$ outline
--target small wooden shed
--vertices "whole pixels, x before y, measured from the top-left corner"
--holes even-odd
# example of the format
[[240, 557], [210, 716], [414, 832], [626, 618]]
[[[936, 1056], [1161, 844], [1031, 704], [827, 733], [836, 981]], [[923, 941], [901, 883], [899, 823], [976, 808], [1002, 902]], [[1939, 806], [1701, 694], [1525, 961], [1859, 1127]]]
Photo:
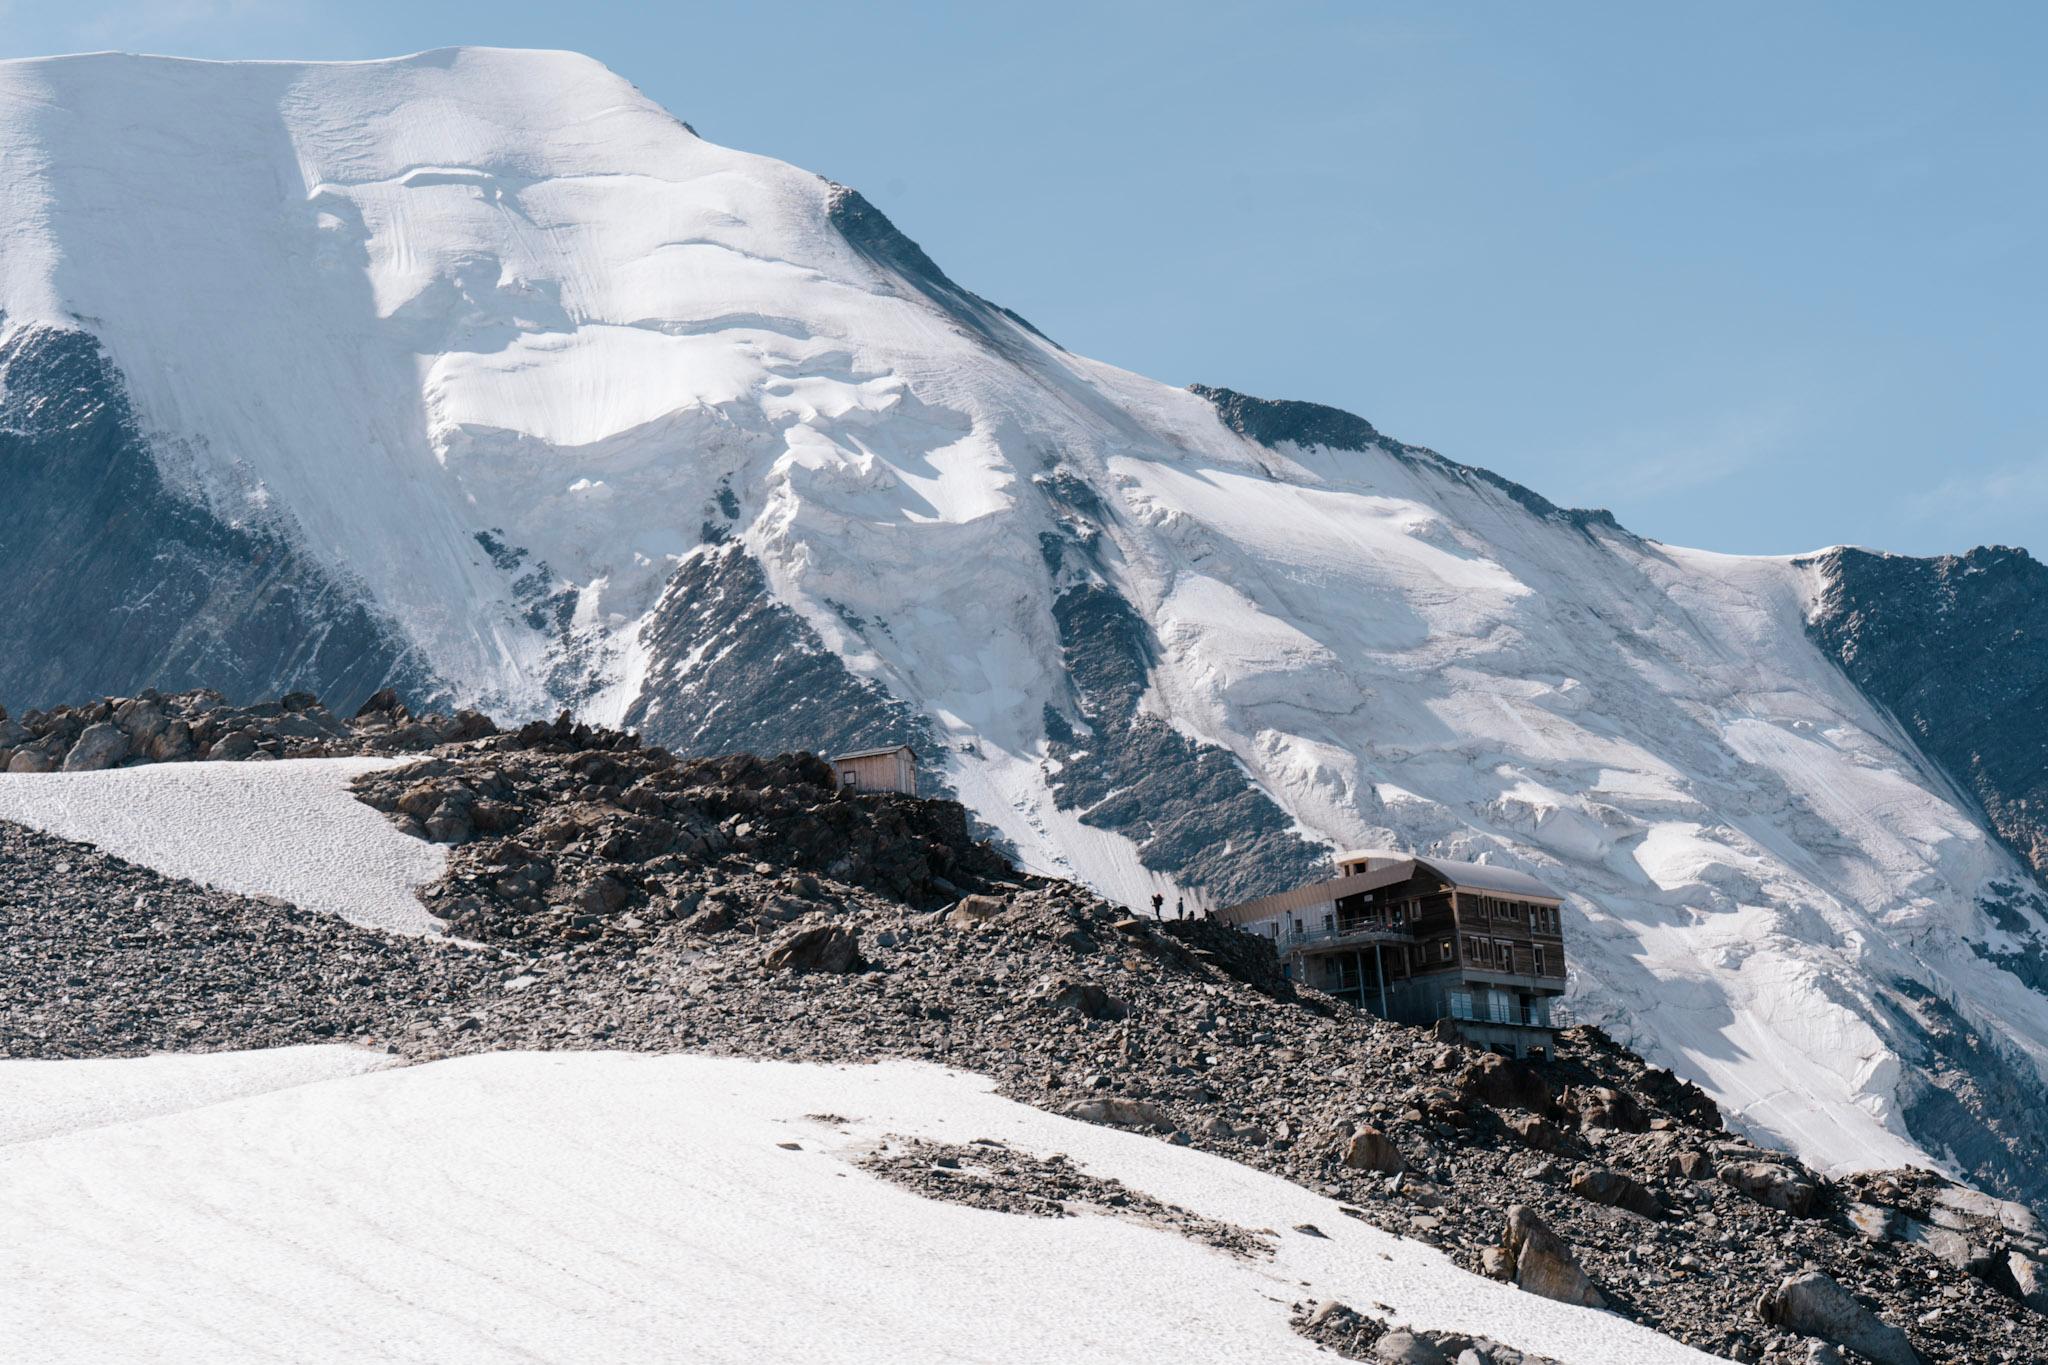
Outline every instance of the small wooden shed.
[[893, 792], [916, 796], [916, 753], [911, 746], [904, 744], [834, 756], [830, 761], [839, 786], [865, 792]]

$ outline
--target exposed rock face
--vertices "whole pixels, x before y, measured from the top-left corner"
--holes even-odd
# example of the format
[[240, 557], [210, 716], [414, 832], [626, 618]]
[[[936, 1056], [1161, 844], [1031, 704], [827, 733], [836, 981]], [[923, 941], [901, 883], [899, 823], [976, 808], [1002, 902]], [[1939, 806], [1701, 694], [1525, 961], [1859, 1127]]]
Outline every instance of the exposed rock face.
[[18, 706], [35, 706], [86, 693], [210, 687], [243, 699], [299, 688], [327, 694], [349, 707], [382, 686], [395, 685], [420, 702], [441, 695], [431, 676], [399, 634], [298, 548], [290, 528], [250, 505], [226, 515], [167, 485], [135, 421], [121, 377], [91, 337], [80, 331], [24, 326], [0, 344], [0, 480], [6, 487], [6, 515], [0, 518], [0, 580], [8, 584], [8, 609], [0, 614], [0, 694]]
[[916, 906], [938, 907], [1009, 876], [1009, 864], [975, 838], [958, 803], [846, 791], [835, 784], [830, 766], [811, 754], [684, 760], [631, 736], [574, 723], [566, 714], [412, 764], [359, 779], [358, 793], [414, 834], [455, 845], [447, 875], [424, 895], [432, 910], [462, 936], [495, 942], [599, 944], [630, 953], [670, 924], [691, 922], [701, 929], [741, 926], [773, 933], [829, 904], [819, 878], [867, 889]]
[[1292, 821], [1250, 778], [1228, 750], [1196, 743], [1159, 717], [1139, 709], [1151, 671], [1149, 633], [1127, 601], [1105, 584], [1087, 584], [1067, 590], [1054, 603], [1067, 670], [1075, 686], [1085, 733], [1054, 710], [1045, 714], [1049, 756], [1061, 766], [1052, 790], [1061, 808], [1082, 810], [1084, 821], [1131, 837], [1146, 866], [1172, 874], [1186, 884], [1204, 886], [1221, 901], [1240, 899], [1315, 880], [1327, 872], [1328, 851], [1295, 835]]
[[1832, 1279], [1819, 1271], [1808, 1271], [1784, 1280], [1760, 1298], [1757, 1312], [1766, 1321], [1847, 1348], [1880, 1365], [1920, 1365], [1921, 1358], [1901, 1329], [1883, 1322]]
[[1959, 786], [1977, 797], [1993, 830], [2039, 873], [2048, 874], [2048, 568], [2022, 550], [1992, 545], [1957, 556], [1917, 558], [1840, 547], [1810, 561], [1826, 580], [1809, 627], [1816, 639], [1867, 696], [1891, 713]]
[[1024, 358], [1028, 353], [1010, 344], [1005, 322], [1050, 341], [1019, 315], [959, 286], [911, 239], [855, 189], [834, 184], [828, 203], [828, 220], [854, 248], [871, 261], [898, 276], [965, 329], [1004, 353]]
[[856, 677], [798, 614], [774, 599], [759, 565], [737, 542], [722, 541], [722, 528], [706, 526], [717, 546], [687, 561], [671, 580], [639, 640], [649, 657], [645, 684], [625, 718], [625, 726], [677, 751], [698, 754], [812, 752], [830, 754], [908, 743], [920, 753], [920, 788], [928, 795], [945, 794], [937, 744], [923, 715], [868, 680]]
[[1620, 530], [1611, 513], [1603, 509], [1563, 509], [1533, 491], [1486, 469], [1456, 463], [1433, 451], [1389, 438], [1364, 419], [1340, 409], [1303, 401], [1262, 399], [1226, 388], [1195, 384], [1189, 390], [1212, 402], [1225, 426], [1270, 448], [1322, 445], [1339, 450], [1362, 451], [1377, 447], [1404, 461], [1424, 464], [1467, 481], [1495, 488], [1539, 517], [1557, 519], [1582, 528], [1594, 524]]

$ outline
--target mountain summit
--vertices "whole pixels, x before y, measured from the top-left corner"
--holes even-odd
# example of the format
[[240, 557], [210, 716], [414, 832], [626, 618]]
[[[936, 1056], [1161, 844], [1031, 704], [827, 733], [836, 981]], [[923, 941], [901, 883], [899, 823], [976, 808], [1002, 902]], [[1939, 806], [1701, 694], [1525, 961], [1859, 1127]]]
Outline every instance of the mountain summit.
[[[1927, 682], [1914, 621], [1939, 618], [1942, 668], [1956, 671], [2001, 612], [1967, 606], [1980, 581], [2006, 595], [2040, 568], [2023, 555], [1988, 576], [1912, 573], [1868, 555], [1746, 559], [1663, 546], [1326, 408], [1171, 387], [1075, 355], [955, 281], [859, 194], [781, 162], [715, 147], [597, 63], [569, 53], [460, 49], [355, 64], [215, 63], [108, 55], [0, 63], [0, 463], [11, 495], [0, 525], [0, 697], [18, 709], [91, 694], [212, 685], [241, 700], [303, 688], [350, 706], [380, 689], [520, 718], [565, 708], [687, 752], [829, 750], [902, 742], [1027, 863], [1137, 904], [1154, 889], [1222, 902], [1320, 876], [1333, 847], [1392, 847], [1529, 869], [1566, 893], [1578, 1008], [1712, 1093], [1746, 1130], [1832, 1168], [1928, 1161], [2040, 1199], [2048, 1004], [2029, 774], [1982, 762], [1981, 697], [2036, 697], [2042, 658], [2019, 648], [2013, 686], [1964, 694]], [[2039, 744], [2039, 708], [2012, 721]]]

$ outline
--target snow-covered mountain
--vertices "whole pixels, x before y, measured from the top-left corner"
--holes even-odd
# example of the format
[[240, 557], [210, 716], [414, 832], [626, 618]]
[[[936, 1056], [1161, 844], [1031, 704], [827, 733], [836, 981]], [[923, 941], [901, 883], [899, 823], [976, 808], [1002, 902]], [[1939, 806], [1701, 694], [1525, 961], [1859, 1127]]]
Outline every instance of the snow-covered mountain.
[[[1983, 699], [2040, 697], [2038, 683], [1953, 696], [1908, 646], [1930, 612], [1945, 622], [1940, 667], [1966, 677], [1975, 610], [1950, 610], [1967, 574], [1941, 574], [1942, 608], [1912, 573], [1872, 571], [1874, 557], [1738, 558], [1664, 546], [1320, 407], [1169, 387], [1078, 356], [954, 282], [859, 194], [782, 163], [713, 146], [596, 63], [573, 54], [464, 49], [362, 64], [223, 64], [105, 55], [0, 64], [0, 463], [12, 494], [0, 519], [0, 699], [16, 705], [198, 682], [245, 694], [308, 687], [349, 705], [381, 684], [516, 716], [569, 706], [684, 749], [825, 747], [902, 739], [1028, 863], [1135, 901], [1155, 889], [1223, 900], [1309, 875], [1333, 846], [1393, 845], [1526, 867], [1570, 894], [1575, 1003], [1652, 1058], [1704, 1083], [1740, 1123], [1826, 1167], [1899, 1163], [1925, 1153], [1993, 1186], [2046, 1198], [2044, 899], [2027, 863], [2031, 771], [2003, 759]], [[2015, 753], [2044, 736], [2039, 705], [2012, 716]]]

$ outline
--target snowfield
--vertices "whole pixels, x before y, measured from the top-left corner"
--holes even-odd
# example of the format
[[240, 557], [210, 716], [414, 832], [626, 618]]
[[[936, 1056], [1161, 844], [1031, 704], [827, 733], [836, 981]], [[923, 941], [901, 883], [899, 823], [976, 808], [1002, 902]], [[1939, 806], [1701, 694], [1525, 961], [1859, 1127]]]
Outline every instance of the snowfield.
[[[833, 225], [833, 187], [795, 166], [710, 145], [594, 61], [571, 54], [461, 48], [366, 64], [208, 63], [109, 55], [0, 64], [0, 327], [88, 327], [121, 370], [164, 473], [229, 521], [263, 520], [364, 593], [463, 701], [521, 717], [588, 695], [593, 720], [623, 717], [649, 673], [641, 635], [664, 584], [731, 498], [730, 533], [836, 655], [929, 719], [955, 789], [1036, 868], [1075, 876], [1131, 903], [1180, 889], [1140, 866], [1132, 841], [1056, 805], [1044, 717], [1075, 708], [1052, 603], [1066, 586], [1044, 551], [1089, 518], [1087, 563], [1155, 633], [1146, 705], [1184, 735], [1227, 748], [1299, 828], [1340, 847], [1387, 846], [1522, 867], [1565, 892], [1574, 1005], [1645, 1055], [1707, 1085], [1737, 1125], [1824, 1168], [1929, 1160], [1905, 1120], [1943, 1066], [1916, 1011], [1940, 1001], [2019, 1068], [2048, 1076], [2048, 1001], [1978, 953], [2006, 941], [1979, 904], [1998, 888], [2033, 884], [1951, 786], [1806, 638], [1812, 576], [1793, 559], [1741, 559], [1659, 546], [1600, 521], [1547, 514], [1499, 485], [1395, 448], [1265, 447], [1228, 429], [1205, 398], [1073, 355], [991, 313], [971, 315], [855, 246]], [[281, 864], [257, 875], [192, 846], [170, 870], [418, 930], [401, 892], [426, 866], [370, 860], [377, 905], [340, 903]], [[568, 596], [574, 648], [538, 625], [526, 574]], [[11, 808], [46, 810], [59, 789], [0, 782]], [[477, 542], [483, 532], [524, 557], [510, 568]]]
[[329, 758], [253, 762], [175, 763], [91, 772], [0, 775], [0, 819], [87, 844], [162, 874], [241, 894], [271, 896], [361, 925], [407, 934], [437, 934], [442, 926], [417, 899], [415, 889], [443, 875], [446, 849], [401, 833], [383, 814], [357, 800], [348, 785], [359, 775], [401, 761], [377, 758]]
[[[1435, 1251], [1346, 1218], [1331, 1201], [1219, 1157], [1043, 1113], [993, 1096], [982, 1078], [906, 1062], [853, 1068], [606, 1053], [498, 1054], [371, 1072], [349, 1048], [298, 1049], [287, 1067], [261, 1052], [112, 1062], [0, 1062], [0, 1092], [76, 1082], [190, 1097], [125, 1117], [77, 1112], [73, 1128], [0, 1147], [1, 1338], [20, 1362], [263, 1361], [1063, 1361], [1328, 1360], [1287, 1325], [1291, 1303], [1333, 1297], [1408, 1325], [1477, 1333], [1584, 1365], [1656, 1365], [1712, 1359], [1619, 1318], [1534, 1297], [1459, 1270]], [[851, 1164], [878, 1143], [908, 1136], [963, 1143], [988, 1137], [1040, 1155], [1064, 1151], [1086, 1170], [1214, 1219], [1271, 1231], [1271, 1258], [1245, 1261], [1165, 1229], [1089, 1214], [1045, 1220], [928, 1200]]]

